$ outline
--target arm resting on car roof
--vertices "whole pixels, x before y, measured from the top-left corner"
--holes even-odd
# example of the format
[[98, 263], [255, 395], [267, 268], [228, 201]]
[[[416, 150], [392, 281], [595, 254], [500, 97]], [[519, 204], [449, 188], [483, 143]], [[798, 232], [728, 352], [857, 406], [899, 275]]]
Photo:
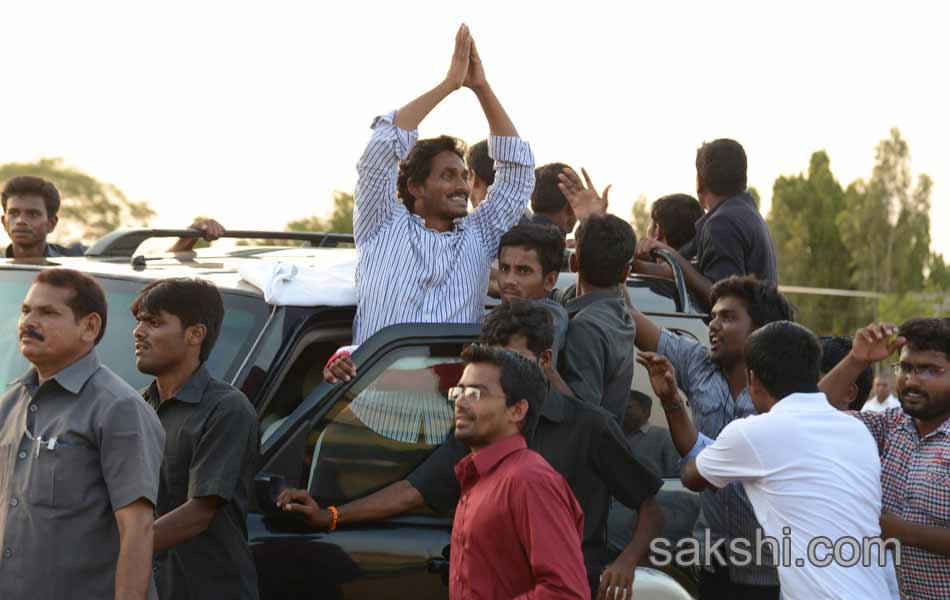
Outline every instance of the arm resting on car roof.
[[[400, 480], [370, 495], [337, 507], [337, 524], [376, 521], [400, 515], [424, 505], [423, 496], [407, 480]], [[332, 518], [331, 512], [319, 506], [306, 490], [289, 488], [282, 491], [278, 497], [277, 504], [284, 511], [300, 514], [307, 525], [314, 529], [329, 529]]]

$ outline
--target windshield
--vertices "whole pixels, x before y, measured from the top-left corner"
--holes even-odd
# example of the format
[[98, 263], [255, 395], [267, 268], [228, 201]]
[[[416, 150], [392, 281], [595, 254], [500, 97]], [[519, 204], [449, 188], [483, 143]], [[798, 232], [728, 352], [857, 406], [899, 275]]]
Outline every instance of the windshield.
[[[131, 333], [136, 324], [129, 307], [146, 282], [121, 280], [97, 277], [106, 294], [109, 308], [106, 334], [98, 346], [100, 357], [105, 364], [136, 389], [146, 386], [152, 379], [138, 372], [135, 367], [132, 337]], [[225, 315], [218, 341], [207, 363], [212, 374], [227, 381], [234, 375], [266, 321], [268, 312], [266, 304], [260, 299], [222, 291]], [[0, 381], [4, 385], [23, 374], [30, 366], [18, 350], [17, 325], [22, 303], [37, 272], [32, 270], [0, 270]]]

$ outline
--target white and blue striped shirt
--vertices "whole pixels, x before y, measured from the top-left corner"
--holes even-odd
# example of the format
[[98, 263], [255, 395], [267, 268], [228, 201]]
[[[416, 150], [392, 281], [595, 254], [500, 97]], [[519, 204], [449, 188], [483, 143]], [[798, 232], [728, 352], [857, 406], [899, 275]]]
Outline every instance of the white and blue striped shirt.
[[358, 345], [385, 326], [401, 323], [480, 323], [483, 315], [491, 262], [495, 259], [500, 239], [522, 216], [534, 186], [534, 159], [529, 144], [516, 137], [490, 136], [489, 153], [495, 161], [495, 179], [484, 202], [468, 216], [456, 220], [454, 230], [444, 233], [426, 228], [423, 219], [409, 212], [397, 196], [396, 185], [399, 161], [405, 158], [417, 140], [417, 131], [408, 132], [395, 126], [393, 113], [375, 118], [372, 137], [357, 166], [358, 176], [353, 215], [354, 237], [358, 252], [356, 275], [357, 310], [354, 322], [353, 344]]

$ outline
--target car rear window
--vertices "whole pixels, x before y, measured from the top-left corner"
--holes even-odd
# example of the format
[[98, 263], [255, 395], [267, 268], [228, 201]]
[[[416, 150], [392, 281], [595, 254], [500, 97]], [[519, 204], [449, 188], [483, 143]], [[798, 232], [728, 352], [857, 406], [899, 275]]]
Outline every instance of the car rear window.
[[[106, 333], [98, 348], [102, 361], [135, 388], [140, 388], [148, 384], [151, 378], [138, 372], [135, 367], [132, 337], [132, 331], [136, 324], [129, 307], [146, 282], [96, 277], [105, 290], [109, 307]], [[208, 361], [209, 368], [215, 376], [227, 380], [233, 376], [257, 337], [267, 318], [268, 309], [263, 300], [221, 290], [225, 308], [225, 317], [217, 344]], [[0, 382], [6, 384], [24, 373], [31, 366], [19, 353], [17, 327], [22, 302], [37, 271], [16, 269], [12, 270], [0, 270]]]

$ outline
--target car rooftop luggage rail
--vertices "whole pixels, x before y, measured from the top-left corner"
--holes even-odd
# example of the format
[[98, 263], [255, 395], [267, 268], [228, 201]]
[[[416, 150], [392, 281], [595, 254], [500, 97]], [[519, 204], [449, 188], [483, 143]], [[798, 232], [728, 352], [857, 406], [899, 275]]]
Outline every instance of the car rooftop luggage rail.
[[[105, 235], [93, 244], [84, 254], [89, 257], [132, 257], [139, 246], [147, 240], [154, 238], [200, 238], [204, 234], [196, 229], [132, 229], [130, 230], [117, 230]], [[324, 232], [228, 230], [220, 237], [225, 238], [267, 240], [292, 240], [305, 242], [311, 247], [333, 248], [341, 244], [354, 244], [353, 234]]]

